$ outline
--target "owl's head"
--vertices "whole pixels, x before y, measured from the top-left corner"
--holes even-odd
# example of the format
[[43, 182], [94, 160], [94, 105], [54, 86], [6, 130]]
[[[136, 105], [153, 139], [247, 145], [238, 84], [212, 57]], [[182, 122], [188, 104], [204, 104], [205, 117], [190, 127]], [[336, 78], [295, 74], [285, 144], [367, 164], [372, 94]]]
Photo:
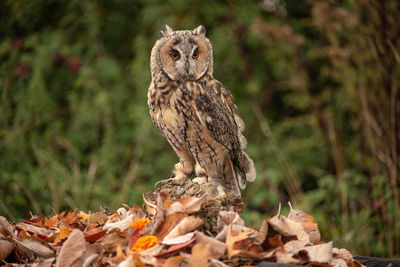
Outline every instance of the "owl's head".
[[161, 38], [157, 41], [152, 50], [151, 59], [151, 68], [153, 75], [155, 71], [160, 70], [164, 72], [170, 79], [175, 81], [182, 80], [199, 80], [207, 73], [212, 74], [213, 62], [212, 47], [210, 41], [205, 37], [206, 29], [201, 25], [199, 26], [192, 31], [188, 30], [182, 31], [174, 31], [168, 25], [164, 25], [160, 34]]

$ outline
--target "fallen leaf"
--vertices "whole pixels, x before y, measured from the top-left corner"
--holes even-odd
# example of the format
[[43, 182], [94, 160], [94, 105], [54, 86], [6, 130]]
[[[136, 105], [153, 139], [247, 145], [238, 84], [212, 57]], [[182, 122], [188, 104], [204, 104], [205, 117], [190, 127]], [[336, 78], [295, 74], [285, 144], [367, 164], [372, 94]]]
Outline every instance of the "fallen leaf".
[[212, 237], [206, 235], [199, 231], [195, 231], [196, 241], [199, 243], [207, 243], [211, 245], [210, 250], [212, 253], [215, 259], [219, 259], [223, 257], [224, 257], [227, 248], [226, 244]]
[[284, 250], [288, 252], [297, 251], [309, 245], [313, 245], [312, 244], [304, 241], [297, 240], [293, 240], [284, 244]]
[[232, 230], [233, 225], [231, 224], [229, 227], [229, 229], [226, 238], [226, 243], [228, 255], [228, 258], [232, 258], [232, 257], [240, 255], [245, 254], [245, 251], [241, 250], [235, 249], [235, 243], [238, 242], [248, 239], [251, 234], [253, 234], [254, 231], [244, 232], [242, 232], [238, 234], [234, 234], [233, 228]]
[[0, 262], [1, 262], [6, 258], [7, 258], [10, 253], [14, 251], [15, 247], [15, 244], [7, 240], [0, 240]]
[[60, 220], [64, 223], [68, 225], [72, 224], [78, 220], [79, 219], [76, 212], [77, 210], [76, 208], [74, 211], [70, 212], [69, 211], [65, 217], [64, 216], [65, 212], [60, 214], [59, 217]]
[[54, 240], [54, 244], [56, 244], [62, 240], [68, 237], [71, 232], [70, 228], [68, 226], [62, 225], [64, 226], [61, 226], [59, 231]]
[[162, 252], [155, 255], [155, 257], [163, 257], [167, 256], [172, 255], [180, 251], [184, 248], [188, 246], [194, 242], [196, 238], [195, 237], [191, 237], [193, 238], [191, 239], [186, 242], [178, 244], [173, 245], [168, 248], [167, 251]]
[[200, 226], [204, 224], [203, 220], [197, 217], [192, 216], [188, 216], [188, 217], [183, 218], [165, 237], [165, 238], [170, 239], [179, 236], [183, 235], [196, 229]]
[[168, 258], [162, 266], [165, 267], [180, 267], [182, 263], [186, 258], [187, 257], [181, 256], [176, 256]]
[[13, 235], [14, 235], [14, 227], [9, 223], [5, 217], [1, 216], [0, 217], [0, 227], [4, 228], [8, 233], [8, 234]]
[[184, 266], [187, 267], [193, 267], [204, 266], [208, 266], [208, 260], [212, 259], [214, 257], [210, 249], [211, 244], [203, 242], [202, 243], [198, 243], [192, 248], [192, 252], [187, 265]]
[[164, 205], [163, 197], [162, 197], [160, 193], [157, 197], [157, 200], [155, 208], [156, 210], [154, 214], [155, 214], [152, 221], [152, 229], [150, 232], [151, 235], [153, 235], [158, 232], [162, 231], [162, 228], [160, 231], [159, 229], [167, 218], [170, 216], [174, 215], [172, 214], [168, 216], [165, 216]]
[[54, 251], [40, 242], [36, 240], [32, 239], [20, 238], [14, 238], [14, 240], [23, 251], [28, 254], [34, 253], [40, 257], [45, 258], [49, 258], [54, 256], [55, 255]]
[[113, 230], [108, 233], [108, 234], [104, 236], [103, 241], [102, 239], [101, 244], [106, 252], [109, 253], [114, 252], [119, 247], [123, 247], [128, 241], [129, 237], [129, 233], [127, 232], [122, 231], [118, 229], [113, 229]]
[[202, 199], [194, 196], [186, 196], [175, 201], [182, 204], [185, 210], [188, 214], [191, 214], [200, 210], [202, 202]]
[[55, 257], [51, 257], [53, 258], [43, 259], [39, 258], [35, 260], [35, 262], [30, 266], [33, 267], [51, 267], [53, 264], [55, 260]]
[[91, 224], [98, 224], [102, 225], [107, 221], [108, 217], [105, 213], [101, 212], [97, 212], [89, 215], [88, 219], [88, 223]]
[[330, 264], [332, 259], [333, 253], [332, 245], [332, 241], [330, 241], [330, 242], [322, 244], [310, 246], [301, 249], [308, 252], [309, 261], [312, 262], [326, 263]]
[[268, 233], [268, 224], [267, 220], [264, 220], [261, 226], [257, 236], [253, 241], [255, 244], [259, 244], [261, 245], [264, 241]]
[[177, 244], [184, 243], [188, 241], [193, 238], [194, 234], [194, 232], [190, 232], [188, 233], [177, 237], [171, 238], [169, 238], [165, 237], [161, 243], [167, 245], [172, 245]]
[[338, 258], [340, 258], [346, 261], [346, 262], [350, 262], [353, 261], [353, 257], [351, 253], [346, 249], [342, 249], [334, 248], [332, 249], [333, 255], [333, 257]]
[[159, 226], [160, 230], [159, 231], [156, 235], [161, 242], [163, 240], [165, 236], [167, 236], [176, 225], [188, 215], [184, 213], [173, 213], [173, 214], [166, 216], [165, 219], [162, 220], [162, 224]]
[[83, 233], [80, 230], [74, 229], [71, 233], [68, 238], [64, 243], [58, 255], [56, 267], [66, 267], [70, 266], [77, 260], [81, 257], [86, 249], [86, 244]]
[[88, 233], [84, 233], [84, 237], [87, 242], [91, 242], [92, 243], [98, 240], [106, 234], [108, 230], [106, 229], [99, 229], [101, 230], [95, 229], [97, 230], [92, 232], [92, 231]]
[[178, 212], [182, 213], [186, 213], [185, 210], [184, 206], [180, 203], [179, 202], [176, 202], [172, 203], [166, 211], [165, 214], [165, 216], [167, 216], [174, 213]]
[[146, 209], [147, 213], [151, 215], [155, 215], [157, 210], [157, 205], [151, 202], [150, 200], [146, 199], [145, 195], [143, 193], [142, 197], [144, 201], [144, 202], [146, 205]]
[[318, 226], [314, 221], [315, 219], [310, 215], [300, 210], [294, 210], [292, 206], [290, 202], [289, 201], [290, 211], [288, 215], [288, 219], [294, 220], [302, 225], [304, 230], [309, 236], [309, 238], [310, 242], [314, 243], [320, 241], [321, 237], [318, 227]]
[[310, 242], [309, 236], [308, 235], [304, 230], [303, 226], [299, 223], [290, 219], [286, 218], [285, 216], [279, 215], [280, 216], [275, 216], [269, 219], [268, 220], [269, 225], [276, 231], [281, 234], [287, 237], [290, 236], [296, 236], [298, 240], [304, 241], [306, 242]]
[[55, 215], [51, 217], [45, 217], [44, 221], [44, 225], [48, 227], [52, 228], [56, 227], [59, 221], [58, 219], [58, 215]]
[[125, 231], [133, 221], [133, 215], [129, 215], [131, 216], [128, 216], [122, 220], [115, 222], [110, 222], [106, 223], [103, 227], [104, 230], [108, 230], [106, 231], [109, 232], [114, 229], [118, 229], [122, 231]]

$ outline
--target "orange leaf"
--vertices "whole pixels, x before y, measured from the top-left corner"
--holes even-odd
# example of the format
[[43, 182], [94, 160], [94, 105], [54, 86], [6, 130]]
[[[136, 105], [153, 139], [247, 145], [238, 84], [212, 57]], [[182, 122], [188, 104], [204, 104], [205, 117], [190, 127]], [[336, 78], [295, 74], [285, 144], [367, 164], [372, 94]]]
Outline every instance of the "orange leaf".
[[76, 213], [77, 209], [73, 210], [75, 211], [69, 212], [68, 213], [66, 217], [62, 216], [66, 213], [64, 212], [62, 212], [59, 216], [60, 220], [66, 224], [68, 224], [68, 225], [73, 223], [78, 220], [78, 217]]
[[135, 243], [131, 249], [131, 250], [136, 251], [143, 251], [148, 249], [158, 244], [157, 238], [156, 236], [146, 235], [141, 237], [135, 242]]
[[170, 194], [165, 201], [164, 206], [164, 211], [168, 211], [166, 210], [168, 209], [170, 205], [174, 203], [175, 202], [170, 200], [170, 199], [172, 195], [173, 194]]
[[67, 226], [64, 225], [60, 227], [60, 230], [55, 238], [54, 243], [55, 244], [59, 243], [62, 240], [69, 236], [71, 232], [70, 228]]
[[235, 236], [232, 228], [233, 224], [230, 224], [227, 235], [226, 240], [227, 249], [228, 253], [228, 258], [231, 258], [235, 256], [240, 255], [246, 254], [246, 251], [242, 250], [235, 249], [235, 243], [240, 242], [238, 241], [243, 241], [249, 238], [249, 236], [255, 231], [242, 232], [236, 235]]
[[44, 225], [51, 228], [57, 227], [56, 226], [58, 222], [58, 217], [59, 216], [55, 215], [51, 217], [45, 217], [44, 221]]

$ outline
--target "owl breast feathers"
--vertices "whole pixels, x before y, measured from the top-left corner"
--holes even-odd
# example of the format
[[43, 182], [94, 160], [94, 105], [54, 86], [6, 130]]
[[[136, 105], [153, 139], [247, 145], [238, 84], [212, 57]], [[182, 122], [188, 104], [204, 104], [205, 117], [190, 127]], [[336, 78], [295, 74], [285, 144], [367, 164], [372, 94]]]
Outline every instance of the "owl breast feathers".
[[247, 181], [255, 181], [256, 174], [253, 162], [243, 150], [246, 146], [246, 141], [242, 133], [244, 125], [241, 119], [235, 114], [236, 108], [230, 91], [213, 77], [213, 59], [211, 42], [205, 37], [205, 29], [202, 25], [191, 31], [173, 31], [169, 26], [165, 25], [160, 33], [161, 37], [154, 45], [151, 55], [151, 66], [152, 80], [148, 93], [148, 102], [152, 119], [158, 129], [166, 138], [178, 156], [180, 161], [175, 166], [171, 180], [179, 183], [190, 178], [193, 173], [198, 177], [204, 177], [225, 187], [226, 191], [236, 195], [240, 195], [240, 189], [244, 189]]

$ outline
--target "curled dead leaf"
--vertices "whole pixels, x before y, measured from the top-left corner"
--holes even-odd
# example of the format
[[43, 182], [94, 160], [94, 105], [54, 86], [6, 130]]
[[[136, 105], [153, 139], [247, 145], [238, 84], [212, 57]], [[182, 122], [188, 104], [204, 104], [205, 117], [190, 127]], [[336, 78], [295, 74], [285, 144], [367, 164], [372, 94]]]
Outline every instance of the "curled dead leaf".
[[223, 257], [224, 256], [227, 249], [227, 248], [226, 244], [212, 237], [206, 235], [199, 231], [195, 231], [196, 241], [199, 243], [207, 243], [211, 244], [210, 250], [213, 255], [215, 259], [219, 259]]
[[68, 238], [64, 243], [58, 255], [56, 267], [62, 267], [71, 266], [73, 262], [74, 262], [80, 258], [83, 254], [86, 249], [86, 244], [83, 233], [80, 230], [74, 229], [71, 233]]
[[169, 239], [183, 235], [196, 229], [200, 226], [205, 222], [201, 219], [197, 217], [192, 216], [188, 216], [181, 220], [165, 237], [165, 238]]
[[14, 251], [15, 247], [15, 244], [7, 240], [0, 240], [0, 262], [1, 262], [6, 258], [7, 258], [10, 253]]
[[318, 227], [317, 223], [314, 222], [315, 219], [310, 215], [300, 210], [294, 210], [292, 206], [290, 202], [289, 201], [290, 211], [288, 215], [288, 219], [290, 219], [299, 223], [303, 226], [304, 231], [309, 235], [309, 240], [312, 244], [313, 243], [320, 241], [321, 237]]

